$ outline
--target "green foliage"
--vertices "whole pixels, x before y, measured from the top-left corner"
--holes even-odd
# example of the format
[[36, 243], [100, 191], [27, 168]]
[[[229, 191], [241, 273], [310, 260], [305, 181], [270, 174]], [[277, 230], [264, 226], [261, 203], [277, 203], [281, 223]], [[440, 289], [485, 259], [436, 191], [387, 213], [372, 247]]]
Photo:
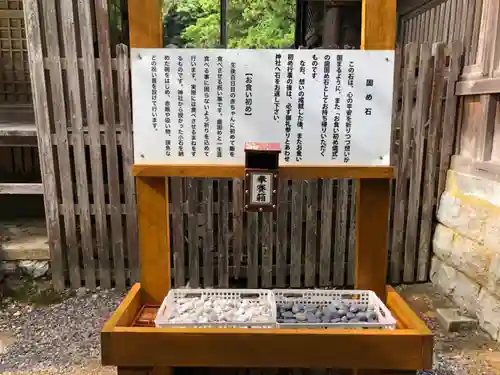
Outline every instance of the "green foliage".
[[[227, 16], [228, 40], [228, 48], [283, 48], [292, 45], [294, 41], [295, 15], [295, 0], [229, 0]], [[220, 28], [220, 0], [167, 0], [164, 10], [165, 16], [166, 43], [171, 43], [181, 46], [189, 46], [201, 48], [211, 48], [219, 46]]]

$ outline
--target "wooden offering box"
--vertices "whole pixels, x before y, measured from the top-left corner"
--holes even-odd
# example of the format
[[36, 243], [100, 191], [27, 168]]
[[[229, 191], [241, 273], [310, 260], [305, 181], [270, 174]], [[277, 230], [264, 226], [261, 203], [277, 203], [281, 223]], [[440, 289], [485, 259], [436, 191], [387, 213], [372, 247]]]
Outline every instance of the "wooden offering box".
[[405, 302], [391, 287], [386, 287], [388, 222], [387, 218], [390, 193], [390, 180], [393, 174], [392, 167], [281, 167], [279, 177], [285, 179], [339, 178], [352, 178], [357, 181], [356, 262], [355, 288], [375, 291], [397, 320], [397, 330], [315, 329], [172, 329], [132, 326], [144, 305], [159, 305], [168, 292], [170, 285], [170, 246], [168, 216], [168, 176], [189, 177], [234, 178], [243, 176], [245, 167], [200, 166], [135, 165], [133, 169], [137, 184], [139, 232], [139, 249], [141, 257], [141, 284], [135, 284], [119, 307], [103, 328], [101, 338], [103, 364], [117, 366], [119, 374], [169, 373], [173, 367], [301, 368], [325, 368], [352, 369], [353, 373], [381, 374], [388, 370], [400, 374], [432, 367], [433, 337], [430, 331]]

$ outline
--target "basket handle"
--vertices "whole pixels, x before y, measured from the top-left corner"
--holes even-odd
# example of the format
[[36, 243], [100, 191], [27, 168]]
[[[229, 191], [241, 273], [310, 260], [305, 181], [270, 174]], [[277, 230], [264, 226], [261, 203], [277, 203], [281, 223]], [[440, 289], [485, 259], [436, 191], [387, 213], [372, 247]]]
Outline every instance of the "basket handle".
[[300, 299], [304, 298], [304, 294], [299, 292], [287, 292], [282, 294], [283, 297], [288, 299], [292, 299], [297, 298], [295, 299]]
[[184, 294], [184, 298], [200, 298], [202, 297], [202, 293], [198, 292], [191, 292], [193, 293], [188, 293]]
[[245, 299], [250, 299], [259, 298], [261, 295], [259, 293], [255, 292], [250, 292], [246, 293], [242, 293], [240, 294], [240, 298]]
[[349, 293], [347, 294], [342, 294], [341, 297], [342, 299], [355, 300], [360, 300], [360, 295], [358, 294], [353, 294]]

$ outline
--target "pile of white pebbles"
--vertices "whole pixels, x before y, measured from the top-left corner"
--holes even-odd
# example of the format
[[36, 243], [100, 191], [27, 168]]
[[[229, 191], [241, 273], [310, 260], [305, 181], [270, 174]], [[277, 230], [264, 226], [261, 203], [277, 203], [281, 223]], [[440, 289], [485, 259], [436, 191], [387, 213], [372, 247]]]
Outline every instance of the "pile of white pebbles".
[[264, 300], [228, 299], [224, 299], [219, 296], [207, 296], [188, 298], [178, 298], [172, 306], [168, 316], [168, 322], [173, 324], [194, 323], [200, 324], [215, 323], [265, 323], [273, 321], [272, 312], [272, 307]]

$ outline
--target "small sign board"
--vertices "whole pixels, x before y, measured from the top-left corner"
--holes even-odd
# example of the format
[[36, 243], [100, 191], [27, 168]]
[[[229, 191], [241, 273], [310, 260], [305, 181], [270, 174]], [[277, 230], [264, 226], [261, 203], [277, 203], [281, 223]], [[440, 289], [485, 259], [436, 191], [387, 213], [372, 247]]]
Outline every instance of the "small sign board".
[[328, 50], [289, 50], [159, 49], [131, 49], [135, 164], [204, 164], [241, 165], [245, 162], [244, 145], [248, 142], [280, 143], [281, 147], [280, 165], [389, 165], [394, 59], [394, 51]]

